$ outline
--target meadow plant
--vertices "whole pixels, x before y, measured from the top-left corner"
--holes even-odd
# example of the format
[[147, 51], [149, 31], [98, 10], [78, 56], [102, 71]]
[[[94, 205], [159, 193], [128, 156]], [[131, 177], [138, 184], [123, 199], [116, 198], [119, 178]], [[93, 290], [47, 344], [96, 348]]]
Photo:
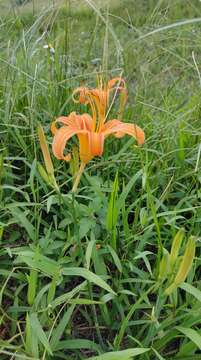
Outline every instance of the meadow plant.
[[[201, 171], [200, 166], [201, 147], [200, 142], [201, 127], [200, 80], [200, 23], [201, 1], [153, 1], [111, 0], [110, 9], [108, 0], [26, 1], [20, 7], [14, 1], [0, 0], [0, 66], [0, 196], [0, 359], [39, 360], [63, 359], [74, 360], [200, 360], [201, 343], [200, 318], [201, 289], [200, 276]], [[93, 85], [97, 74], [97, 85]]]
[[[118, 92], [120, 94], [120, 106], [118, 116], [121, 117], [126, 103], [127, 93], [124, 80], [118, 76], [104, 84], [102, 78], [98, 78], [98, 88], [92, 89], [85, 87], [80, 87], [73, 92], [73, 98], [74, 102], [90, 106], [92, 114], [85, 113], [80, 115], [73, 112], [67, 117], [63, 116], [59, 117], [51, 126], [52, 132], [54, 136], [52, 147], [54, 155], [59, 159], [70, 161], [71, 155], [64, 155], [64, 150], [67, 142], [73, 135], [77, 135], [79, 142], [79, 150], [81, 165], [73, 186], [72, 191], [75, 192], [79, 183], [80, 178], [87, 163], [95, 156], [101, 156], [104, 148], [104, 141], [109, 135], [113, 134], [115, 137], [120, 138], [127, 134], [135, 138], [140, 146], [144, 143], [145, 136], [143, 130], [134, 124], [128, 123], [124, 123], [120, 120], [114, 119], [106, 122], [110, 110], [109, 105], [109, 101], [112, 92], [114, 93], [113, 102]], [[58, 129], [55, 127], [56, 123], [64, 125]], [[75, 97], [78, 93], [78, 98]]]

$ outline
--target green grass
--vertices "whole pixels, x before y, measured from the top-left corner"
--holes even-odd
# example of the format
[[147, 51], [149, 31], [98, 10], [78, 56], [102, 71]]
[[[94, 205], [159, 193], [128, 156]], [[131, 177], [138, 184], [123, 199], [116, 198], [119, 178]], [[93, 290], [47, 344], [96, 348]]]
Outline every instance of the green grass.
[[[200, 162], [201, 107], [200, 94], [201, 45], [200, 38], [201, 23], [200, 16], [201, 5], [200, 1], [136, 0], [111, 1], [110, 9], [98, 7], [96, 1], [78, 3], [70, 0], [58, 6], [42, 9], [38, 6], [33, 10], [33, 4], [5, 11], [5, 3], [1, 2], [0, 43], [0, 283], [0, 359], [62, 359], [75, 360], [91, 359], [110, 360], [201, 359], [200, 303], [201, 299], [200, 268], [201, 177]], [[137, 123], [146, 133], [145, 145], [138, 148], [128, 136], [118, 140], [111, 137], [106, 140], [103, 157], [92, 160], [87, 166], [76, 194], [72, 195], [72, 166], [54, 158], [55, 177], [60, 189], [59, 194], [43, 179], [37, 163], [44, 165], [37, 134], [37, 125], [42, 123], [49, 145], [53, 142], [49, 126], [55, 117], [68, 114], [72, 111], [83, 112], [88, 108], [73, 103], [71, 96], [73, 90], [84, 81], [89, 86], [95, 86], [96, 73], [103, 70], [110, 79], [123, 73], [129, 93], [128, 101], [124, 114], [124, 121]], [[54, 56], [42, 47], [50, 42], [56, 51]], [[176, 259], [170, 254], [173, 240], [180, 229], [174, 252]], [[119, 106], [115, 103], [109, 115], [114, 118]], [[69, 149], [76, 144], [76, 139], [72, 139]], [[165, 290], [174, 283], [174, 291]]]

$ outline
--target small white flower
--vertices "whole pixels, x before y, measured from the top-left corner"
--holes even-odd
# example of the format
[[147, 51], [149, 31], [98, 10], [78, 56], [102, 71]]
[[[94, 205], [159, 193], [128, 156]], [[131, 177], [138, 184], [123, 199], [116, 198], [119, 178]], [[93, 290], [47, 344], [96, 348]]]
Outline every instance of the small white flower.
[[55, 54], [55, 49], [52, 47], [50, 47], [50, 52], [51, 54]]
[[42, 47], [45, 49], [49, 49], [51, 55], [54, 55], [55, 54], [55, 50], [51, 44], [49, 43], [50, 44], [46, 44]]

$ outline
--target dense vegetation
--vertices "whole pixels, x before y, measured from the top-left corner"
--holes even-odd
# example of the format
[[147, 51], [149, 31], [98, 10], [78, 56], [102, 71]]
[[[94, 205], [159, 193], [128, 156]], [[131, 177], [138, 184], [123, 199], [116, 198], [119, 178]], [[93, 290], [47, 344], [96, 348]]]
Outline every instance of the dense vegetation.
[[[200, 165], [201, 103], [200, 97], [201, 79], [200, 71], [201, 53], [200, 33], [201, 29], [201, 1], [175, 0], [110, 0], [110, 7], [99, 8], [96, 0], [76, 1], [66, 0], [63, 5], [56, 3], [41, 9], [32, 2], [23, 5], [11, 3], [10, 10], [0, 1], [0, 117], [0, 358], [5, 359], [91, 359], [110, 360], [201, 359], [200, 303], [201, 299], [200, 269], [201, 175]], [[78, 166], [77, 142], [73, 137], [67, 149], [74, 152], [71, 164], [56, 159], [51, 152], [52, 137], [50, 126], [54, 118], [75, 111], [82, 113], [89, 111], [88, 105], [75, 104], [72, 100], [72, 91], [81, 84], [95, 88], [97, 73], [109, 79], [122, 75], [128, 90], [128, 100], [123, 117], [124, 122], [135, 123], [144, 130], [146, 136], [145, 145], [138, 147], [133, 139], [126, 136], [120, 139], [109, 137], [105, 142], [104, 153], [101, 158], [95, 157], [86, 167], [77, 192], [72, 194], [72, 182]], [[37, 131], [39, 123], [43, 126], [54, 166], [54, 174], [59, 191], [48, 180]], [[115, 100], [109, 118], [115, 118], [119, 103]]]

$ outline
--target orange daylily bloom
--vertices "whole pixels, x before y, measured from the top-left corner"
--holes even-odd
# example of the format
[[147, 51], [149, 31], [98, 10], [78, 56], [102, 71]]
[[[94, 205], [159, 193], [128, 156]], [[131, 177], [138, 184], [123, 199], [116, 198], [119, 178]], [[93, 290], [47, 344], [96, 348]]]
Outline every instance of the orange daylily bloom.
[[[143, 144], [145, 139], [144, 131], [135, 124], [125, 123], [117, 119], [106, 121], [107, 117], [107, 113], [109, 106], [109, 101], [112, 90], [115, 96], [119, 92], [121, 96], [120, 109], [121, 114], [127, 99], [127, 92], [123, 78], [114, 78], [109, 81], [104, 87], [101, 80], [98, 88], [92, 89], [85, 87], [78, 87], [73, 93], [73, 98], [75, 102], [88, 105], [91, 107], [92, 115], [85, 113], [81, 115], [77, 114], [74, 112], [70, 113], [69, 116], [62, 116], [56, 119], [52, 124], [51, 129], [54, 136], [52, 147], [54, 155], [59, 159], [69, 161], [71, 156], [70, 154], [66, 155], [64, 153], [65, 148], [68, 141], [72, 136], [77, 135], [79, 142], [79, 148], [80, 158], [83, 168], [93, 157], [102, 155], [104, 147], [104, 140], [111, 134], [118, 138], [122, 137], [127, 134], [135, 138], [139, 145]], [[63, 125], [59, 128], [55, 127], [57, 123]]]

